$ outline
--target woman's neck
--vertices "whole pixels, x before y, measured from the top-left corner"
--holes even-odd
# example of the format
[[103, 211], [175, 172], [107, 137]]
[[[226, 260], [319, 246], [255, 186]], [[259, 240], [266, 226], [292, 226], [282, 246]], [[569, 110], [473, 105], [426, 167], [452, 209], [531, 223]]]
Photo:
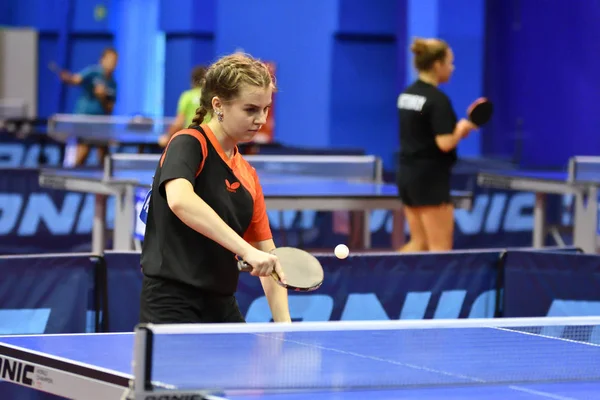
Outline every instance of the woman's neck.
[[227, 157], [232, 158], [236, 143], [223, 129], [222, 126], [214, 116], [207, 124], [217, 139]]
[[434, 86], [438, 86], [440, 84], [439, 83], [436, 77], [433, 75], [429, 73], [425, 72], [421, 72], [418, 76], [420, 80], [430, 84]]

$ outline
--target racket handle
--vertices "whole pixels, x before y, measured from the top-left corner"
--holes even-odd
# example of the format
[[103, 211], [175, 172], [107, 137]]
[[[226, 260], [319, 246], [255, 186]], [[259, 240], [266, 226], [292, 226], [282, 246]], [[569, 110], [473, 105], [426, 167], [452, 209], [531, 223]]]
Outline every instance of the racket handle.
[[[248, 272], [252, 271], [253, 267], [243, 260], [241, 259], [239, 259], [237, 265], [238, 263], [238, 270], [242, 272]], [[272, 254], [274, 250], [273, 249], [270, 253]]]
[[248, 272], [252, 271], [252, 266], [242, 260], [239, 260], [237, 264], [238, 266], [238, 270], [242, 272]]
[[[244, 272], [251, 272], [252, 270], [252, 266], [242, 260], [238, 260], [238, 267], [239, 271]], [[271, 274], [271, 276], [278, 282], [280, 282], [279, 276], [274, 270]]]

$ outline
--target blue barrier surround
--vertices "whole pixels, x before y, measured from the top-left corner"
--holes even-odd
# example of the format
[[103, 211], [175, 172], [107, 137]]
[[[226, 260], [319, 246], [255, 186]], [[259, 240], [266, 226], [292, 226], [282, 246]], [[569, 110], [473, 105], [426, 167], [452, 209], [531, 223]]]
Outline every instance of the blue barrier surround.
[[[101, 258], [89, 253], [72, 253], [68, 254], [47, 254], [0, 256], [0, 273], [3, 278], [0, 282], [0, 334], [51, 333], [80, 333], [88, 331], [97, 332], [105, 329], [101, 320], [106, 298], [104, 298], [106, 283], [104, 276], [106, 266]], [[28, 323], [21, 323], [25, 318]]]
[[[488, 317], [505, 317], [506, 300], [524, 294], [513, 291], [506, 292], [506, 268], [513, 268], [510, 262], [520, 255], [526, 255], [533, 264], [542, 259], [543, 272], [565, 270], [583, 261], [600, 265], [600, 256], [583, 254], [579, 248], [566, 248], [528, 249], [517, 248], [458, 251], [439, 253], [402, 254], [393, 252], [375, 253], [357, 253], [342, 261], [329, 254], [314, 253], [323, 263], [326, 273], [325, 285], [317, 292], [306, 294], [290, 293], [290, 305], [295, 311], [294, 320], [378, 319], [408, 319]], [[57, 272], [56, 266], [85, 259], [93, 269], [93, 277], [89, 283], [88, 298], [90, 306], [88, 312], [93, 314], [93, 332], [131, 331], [137, 322], [142, 278], [138, 251], [123, 252], [109, 251], [102, 258], [88, 254], [58, 254], [0, 257], [0, 269], [3, 261], [17, 262], [35, 268], [35, 262], [39, 263], [39, 276], [43, 277], [44, 272]], [[242, 274], [236, 297], [249, 322], [256, 322], [271, 318], [259, 280]], [[575, 299], [582, 288], [578, 287], [564, 293], [562, 297]], [[532, 316], [544, 316], [541, 305]], [[24, 275], [23, 284], [31, 286], [30, 280]], [[21, 289], [36, 293], [35, 286]], [[5, 301], [0, 310], [8, 308]], [[20, 290], [17, 283], [13, 283], [16, 290]], [[76, 318], [63, 314], [62, 318]], [[49, 279], [57, 280], [60, 274]], [[28, 318], [25, 312], [20, 317]]]

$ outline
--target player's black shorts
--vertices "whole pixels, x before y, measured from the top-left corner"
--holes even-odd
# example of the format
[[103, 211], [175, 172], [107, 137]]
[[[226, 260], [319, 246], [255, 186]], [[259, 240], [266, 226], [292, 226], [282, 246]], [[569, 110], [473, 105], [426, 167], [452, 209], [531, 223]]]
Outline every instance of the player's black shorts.
[[142, 286], [140, 305], [140, 323], [147, 323], [163, 324], [178, 323], [223, 323], [246, 322], [239, 309], [236, 299], [233, 295], [223, 295], [205, 292], [193, 287], [174, 281], [144, 276]]
[[401, 166], [397, 172], [396, 179], [400, 198], [405, 206], [409, 207], [434, 206], [451, 203], [451, 171], [447, 168], [429, 168]]

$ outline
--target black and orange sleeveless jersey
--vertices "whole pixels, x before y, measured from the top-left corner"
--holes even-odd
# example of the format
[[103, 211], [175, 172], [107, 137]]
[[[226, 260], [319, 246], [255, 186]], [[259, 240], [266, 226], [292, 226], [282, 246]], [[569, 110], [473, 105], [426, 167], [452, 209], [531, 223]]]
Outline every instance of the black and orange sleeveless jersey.
[[197, 195], [201, 198], [237, 233], [249, 242], [256, 242], [272, 238], [262, 191], [256, 172], [240, 154], [236, 148], [232, 157], [228, 159], [216, 138], [208, 126], [204, 125], [177, 132], [171, 139], [162, 155], [154, 176], [141, 259], [142, 270], [147, 276], [163, 278], [181, 282], [207, 291], [230, 295], [236, 291], [239, 275], [235, 255], [230, 251], [184, 224], [168, 207], [164, 185], [170, 180], [182, 178], [191, 182]]

